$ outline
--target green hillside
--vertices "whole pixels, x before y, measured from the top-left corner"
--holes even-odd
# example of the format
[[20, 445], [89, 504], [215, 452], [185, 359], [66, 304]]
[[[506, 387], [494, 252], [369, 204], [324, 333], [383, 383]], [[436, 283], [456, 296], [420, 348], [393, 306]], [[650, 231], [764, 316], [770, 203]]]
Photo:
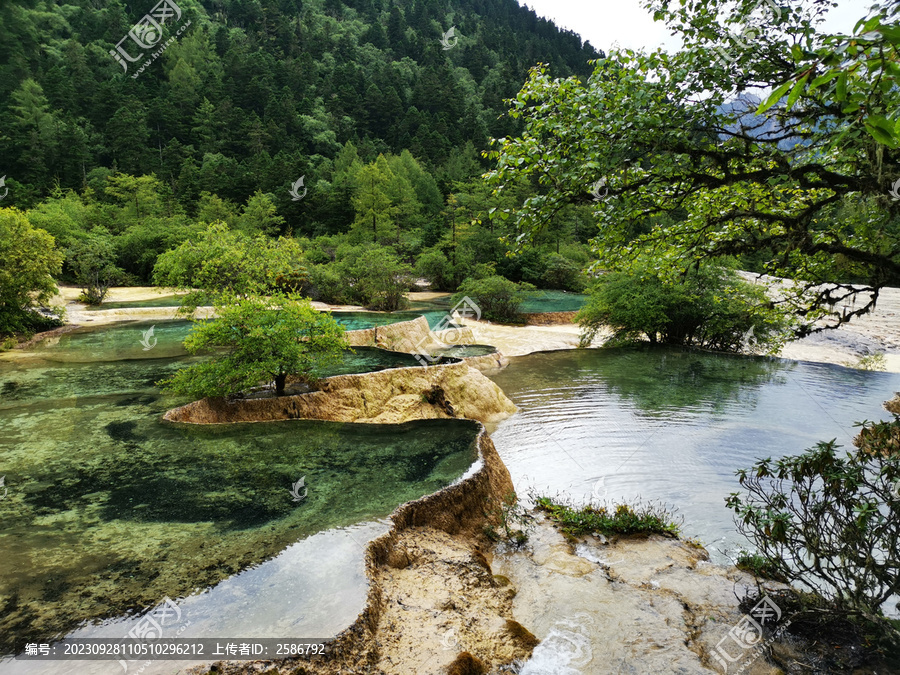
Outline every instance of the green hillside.
[[[294, 232], [338, 231], [346, 225], [348, 206], [336, 209], [329, 189], [336, 157], [344, 144], [352, 141], [363, 161], [408, 149], [437, 178], [444, 193], [450, 180], [468, 177], [488, 139], [516, 132], [502, 101], [518, 92], [531, 65], [548, 61], [559, 76], [590, 74], [588, 60], [599, 56], [594, 48], [510, 0], [441, 1], [331, 0], [179, 1], [180, 21], [171, 15], [156, 46], [143, 52], [148, 57], [173, 37], [161, 55], [135, 77], [144, 58], [130, 64], [127, 72], [109, 53], [155, 5], [148, 2], [31, 2], [24, 0], [0, 7], [0, 169], [12, 191], [3, 206], [30, 207], [58, 187], [103, 191], [105, 174], [117, 171], [135, 176], [155, 174], [180, 207], [193, 216], [202, 191], [242, 204], [256, 190], [273, 194], [278, 209]], [[302, 175], [310, 193], [302, 202], [292, 201], [288, 189]], [[128, 54], [141, 53], [133, 41], [121, 43]], [[442, 35], [452, 27], [455, 35], [442, 45]]]

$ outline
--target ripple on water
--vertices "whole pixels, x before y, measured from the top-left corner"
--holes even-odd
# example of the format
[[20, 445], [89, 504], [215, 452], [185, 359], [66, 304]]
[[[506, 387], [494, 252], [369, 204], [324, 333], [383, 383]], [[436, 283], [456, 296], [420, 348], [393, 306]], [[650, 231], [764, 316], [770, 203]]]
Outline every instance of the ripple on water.
[[590, 615], [583, 613], [569, 617], [565, 617], [554, 622], [546, 636], [535, 648], [531, 657], [519, 671], [519, 675], [581, 675], [582, 669], [589, 665], [593, 659], [593, 651], [590, 637], [593, 621]]
[[762, 457], [797, 454], [820, 440], [836, 439], [849, 446], [858, 420], [889, 418], [881, 403], [900, 387], [900, 375], [853, 370], [831, 365], [661, 349], [611, 350], [599, 349], [536, 354], [513, 358], [507, 369], [491, 376], [521, 410], [500, 425], [491, 435], [521, 494], [531, 487], [552, 494], [563, 492], [578, 501], [653, 499], [673, 504], [684, 517], [685, 533], [722, 548], [746, 545], [736, 532], [724, 499], [739, 487], [733, 473]]

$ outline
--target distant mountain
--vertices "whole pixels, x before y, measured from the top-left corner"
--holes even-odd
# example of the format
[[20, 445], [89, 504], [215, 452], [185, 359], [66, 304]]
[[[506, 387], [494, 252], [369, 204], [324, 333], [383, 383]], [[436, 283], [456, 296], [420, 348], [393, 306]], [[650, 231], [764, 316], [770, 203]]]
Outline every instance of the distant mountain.
[[[780, 125], [773, 115], [758, 115], [754, 112], [758, 107], [762, 99], [751, 93], [744, 93], [734, 101], [719, 107], [721, 111], [727, 114], [736, 116], [737, 123], [728, 128], [734, 131], [742, 129], [750, 137], [765, 140], [774, 140], [785, 134], [784, 128]], [[800, 139], [785, 138], [778, 141], [778, 148], [782, 150], [789, 150], [800, 142]]]

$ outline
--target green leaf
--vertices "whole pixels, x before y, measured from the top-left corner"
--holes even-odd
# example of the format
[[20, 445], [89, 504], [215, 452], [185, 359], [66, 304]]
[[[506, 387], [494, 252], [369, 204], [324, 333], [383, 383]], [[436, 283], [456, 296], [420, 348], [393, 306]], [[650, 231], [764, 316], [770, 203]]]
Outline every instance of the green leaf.
[[787, 91], [791, 87], [792, 80], [787, 81], [774, 90], [766, 100], [760, 104], [756, 111], [756, 114], [761, 114], [773, 106]]
[[895, 133], [895, 126], [882, 116], [878, 115], [873, 115], [866, 119], [864, 123], [867, 130], [874, 139], [878, 142], [889, 147], [894, 148], [898, 147], [898, 140]]
[[829, 82], [840, 74], [840, 71], [836, 70], [831, 70], [816, 78], [812, 81], [809, 88], [809, 92], [811, 93], [820, 86], [828, 82]]
[[842, 101], [846, 99], [847, 93], [847, 72], [842, 72], [839, 76], [836, 85], [836, 98], [838, 101]]
[[790, 110], [798, 99], [809, 77], [809, 73], [797, 81], [793, 87], [788, 97], [786, 104], [786, 110]]

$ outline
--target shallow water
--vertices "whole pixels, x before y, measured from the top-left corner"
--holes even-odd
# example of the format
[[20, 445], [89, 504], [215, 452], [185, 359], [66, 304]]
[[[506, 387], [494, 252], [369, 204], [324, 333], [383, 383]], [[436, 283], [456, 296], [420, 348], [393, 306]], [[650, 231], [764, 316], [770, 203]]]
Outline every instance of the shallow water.
[[346, 330], [357, 330], [388, 325], [404, 321], [410, 321], [417, 318], [422, 314], [415, 312], [396, 312], [392, 313], [376, 312], [361, 312], [331, 312], [332, 315], [337, 322], [345, 326]]
[[519, 311], [525, 313], [563, 312], [580, 310], [587, 301], [587, 295], [558, 290], [539, 290], [526, 293], [526, 298], [520, 307]]
[[[218, 636], [238, 639], [275, 636], [328, 638], [338, 633], [354, 621], [365, 605], [367, 586], [365, 575], [364, 550], [366, 542], [387, 531], [390, 526], [388, 521], [377, 521], [323, 531], [292, 544], [272, 559], [233, 576], [202, 593], [197, 593], [178, 601], [179, 621], [163, 630], [165, 637], [202, 638]], [[0, 660], [0, 672], [10, 675], [58, 675], [61, 671], [71, 675], [123, 675], [122, 667], [115, 661], [19, 661], [9, 657]], [[122, 638], [141, 620], [142, 614], [135, 613], [76, 629], [68, 637], [77, 638]], [[143, 660], [129, 665], [129, 672], [139, 672], [143, 675], [170, 675], [199, 662], [158, 660], [147, 666]]]
[[[343, 325], [349, 330], [357, 330], [392, 324], [398, 322], [416, 319], [421, 314], [413, 312], [398, 312], [392, 313], [360, 311], [336, 311], [331, 313], [337, 322]], [[117, 309], [164, 308], [180, 306], [182, 299], [178, 296], [172, 295], [145, 300], [114, 302], [105, 302], [99, 305], [85, 307], [84, 311], [90, 312]]]
[[564, 493], [577, 501], [656, 499], [675, 506], [684, 520], [683, 534], [700, 538], [719, 562], [726, 561], [719, 551], [748, 545], [735, 529], [725, 498], [740, 488], [733, 472], [752, 465], [756, 458], [800, 453], [820, 440], [836, 439], [849, 447], [857, 421], [891, 418], [881, 404], [900, 388], [900, 375], [853, 370], [831, 365], [670, 350], [599, 350], [546, 353], [512, 358], [509, 367], [492, 377], [521, 410], [490, 434], [521, 495], [531, 487], [548, 494]]
[[84, 311], [99, 311], [111, 309], [142, 308], [167, 307], [178, 307], [181, 303], [181, 296], [175, 295], [167, 295], [144, 300], [136, 300], [113, 302], [104, 302], [99, 305], [89, 305], [85, 307]]
[[[87, 327], [46, 340], [36, 346], [33, 353], [45, 361], [53, 363], [74, 363], [121, 362], [135, 360], [186, 357], [187, 353], [182, 344], [193, 326], [192, 322], [185, 320], [165, 321], [135, 321], [113, 326]], [[412, 355], [369, 347], [356, 347], [345, 352], [342, 362], [328, 367], [320, 375], [325, 376], [371, 372], [388, 368], [418, 366], [422, 365]]]
[[[537, 290], [525, 293], [525, 298], [518, 310], [523, 313], [532, 313], [578, 311], [587, 301], [587, 295], [558, 290]], [[426, 316], [432, 329], [442, 320], [446, 317], [452, 306], [448, 296], [425, 301], [410, 302], [410, 311], [416, 312]]]
[[[164, 596], [178, 598], [216, 583], [276, 555], [305, 536], [386, 516], [400, 503], [434, 492], [458, 478], [474, 462], [476, 424], [460, 421], [428, 421], [397, 425], [356, 425], [302, 421], [243, 425], [191, 427], [162, 424], [162, 412], [185, 401], [162, 393], [155, 385], [188, 359], [168, 356], [177, 344], [175, 326], [156, 324], [157, 345], [145, 353], [138, 343], [142, 333], [132, 325], [66, 335], [34, 357], [0, 361], [0, 476], [5, 476], [4, 498], [0, 500], [0, 549], [4, 552], [0, 575], [0, 653], [9, 653], [15, 639], [43, 639], [72, 629], [84, 620], [116, 616], [156, 604]], [[308, 496], [296, 502], [290, 488], [303, 476]], [[327, 588], [311, 595], [310, 602], [326, 602]], [[364, 586], [360, 578], [351, 584], [357, 593]], [[255, 625], [270, 635], [273, 626]], [[295, 570], [300, 586], [304, 569]]]
[[481, 345], [475, 344], [467, 345], [463, 344], [437, 350], [436, 349], [435, 354], [452, 357], [461, 358], [489, 355], [497, 353], [496, 347], [488, 345]]

